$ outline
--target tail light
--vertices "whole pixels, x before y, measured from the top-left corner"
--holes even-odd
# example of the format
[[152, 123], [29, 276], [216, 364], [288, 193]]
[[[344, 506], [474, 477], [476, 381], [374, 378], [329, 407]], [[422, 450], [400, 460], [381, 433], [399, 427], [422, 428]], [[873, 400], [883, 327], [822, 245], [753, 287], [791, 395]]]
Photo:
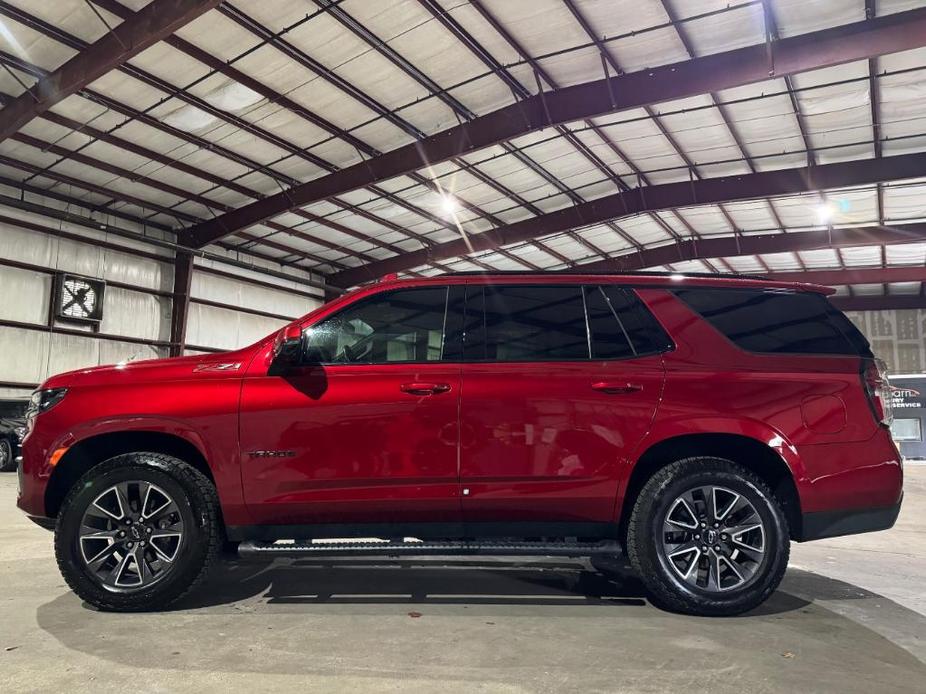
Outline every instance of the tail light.
[[861, 377], [868, 399], [876, 420], [884, 426], [889, 427], [893, 419], [891, 388], [889, 384], [886, 365], [882, 360], [874, 358], [867, 358], [863, 360]]

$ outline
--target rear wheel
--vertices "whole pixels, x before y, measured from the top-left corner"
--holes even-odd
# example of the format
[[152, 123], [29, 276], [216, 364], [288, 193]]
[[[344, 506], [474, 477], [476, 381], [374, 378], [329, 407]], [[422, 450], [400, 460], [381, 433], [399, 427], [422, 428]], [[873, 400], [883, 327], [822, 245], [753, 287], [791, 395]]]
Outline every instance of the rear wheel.
[[113, 458], [91, 469], [76, 483], [64, 502], [58, 518], [55, 539], [56, 554], [60, 570], [71, 588], [84, 600], [102, 609], [121, 611], [155, 610], [167, 607], [189, 592], [203, 577], [218, 553], [222, 540], [215, 489], [204, 475], [181, 460], [157, 453], [130, 453]]
[[15, 458], [13, 454], [13, 447], [9, 439], [4, 438], [0, 440], [0, 472], [7, 472], [14, 471], [17, 466]]
[[628, 527], [628, 552], [631, 563], [646, 582], [654, 603], [670, 610], [697, 615], [736, 615], [758, 606], [778, 587], [788, 563], [789, 539], [787, 524], [779, 503], [771, 491], [756, 475], [730, 461], [718, 458], [698, 457], [675, 462], [658, 471], [645, 485], [636, 500]]

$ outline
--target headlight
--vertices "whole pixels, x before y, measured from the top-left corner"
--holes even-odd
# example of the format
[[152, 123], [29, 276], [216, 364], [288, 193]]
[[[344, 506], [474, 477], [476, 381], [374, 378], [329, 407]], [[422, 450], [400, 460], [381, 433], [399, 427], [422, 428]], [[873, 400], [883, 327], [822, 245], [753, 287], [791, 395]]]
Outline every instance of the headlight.
[[26, 413], [27, 420], [31, 420], [36, 416], [46, 411], [61, 401], [67, 392], [67, 388], [54, 388], [34, 391], [31, 397], [29, 406]]

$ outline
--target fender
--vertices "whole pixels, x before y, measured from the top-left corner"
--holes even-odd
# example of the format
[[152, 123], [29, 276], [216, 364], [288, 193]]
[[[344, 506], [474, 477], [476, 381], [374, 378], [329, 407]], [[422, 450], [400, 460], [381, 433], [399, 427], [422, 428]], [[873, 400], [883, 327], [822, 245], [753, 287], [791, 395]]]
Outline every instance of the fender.
[[643, 439], [639, 442], [630, 458], [631, 466], [621, 478], [618, 499], [624, 499], [633, 468], [650, 448], [664, 441], [686, 435], [721, 434], [732, 434], [752, 439], [776, 452], [785, 463], [791, 472], [795, 485], [799, 490], [808, 483], [805, 466], [795, 446], [778, 430], [764, 422], [747, 417], [709, 416], [696, 416], [692, 417], [657, 420]]
[[47, 446], [42, 470], [39, 476], [50, 477], [54, 468], [48, 461], [54, 452], [63, 448], [70, 449], [83, 442], [101, 435], [119, 433], [152, 433], [172, 435], [188, 443], [195, 448], [206, 461], [214, 479], [223, 508], [231, 509], [233, 514], [245, 508], [236, 446], [234, 451], [218, 451], [208, 444], [209, 438], [192, 426], [190, 421], [158, 415], [131, 415], [123, 417], [109, 417], [79, 422]]

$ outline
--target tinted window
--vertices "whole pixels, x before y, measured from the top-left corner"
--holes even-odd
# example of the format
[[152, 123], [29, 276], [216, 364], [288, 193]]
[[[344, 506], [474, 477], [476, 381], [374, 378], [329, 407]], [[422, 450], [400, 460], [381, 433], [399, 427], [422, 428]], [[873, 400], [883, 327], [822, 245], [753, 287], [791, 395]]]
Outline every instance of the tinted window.
[[661, 352], [671, 348], [673, 344], [670, 338], [635, 293], [631, 290], [612, 285], [606, 285], [601, 288], [609, 299], [610, 305], [615, 314], [619, 317], [622, 325], [636, 353], [640, 355]]
[[471, 287], [467, 298], [467, 314], [465, 340], [467, 360], [514, 361], [547, 361], [589, 359], [588, 336], [581, 287], [567, 287], [509, 286]]
[[745, 350], [768, 353], [839, 354], [858, 355], [860, 348], [856, 340], [847, 336], [833, 316], [840, 316], [823, 296], [815, 293], [796, 293], [754, 290], [712, 289], [676, 290], [676, 295], [736, 344]]
[[355, 363], [381, 363], [438, 361], [442, 359], [443, 338], [448, 289], [444, 287], [430, 287], [394, 291], [362, 300], [323, 322], [308, 329], [306, 358], [312, 362], [340, 364]]
[[586, 305], [592, 343], [592, 359], [606, 359], [625, 358], [635, 355], [635, 350], [617, 312], [612, 304], [611, 300], [602, 287], [586, 287]]

